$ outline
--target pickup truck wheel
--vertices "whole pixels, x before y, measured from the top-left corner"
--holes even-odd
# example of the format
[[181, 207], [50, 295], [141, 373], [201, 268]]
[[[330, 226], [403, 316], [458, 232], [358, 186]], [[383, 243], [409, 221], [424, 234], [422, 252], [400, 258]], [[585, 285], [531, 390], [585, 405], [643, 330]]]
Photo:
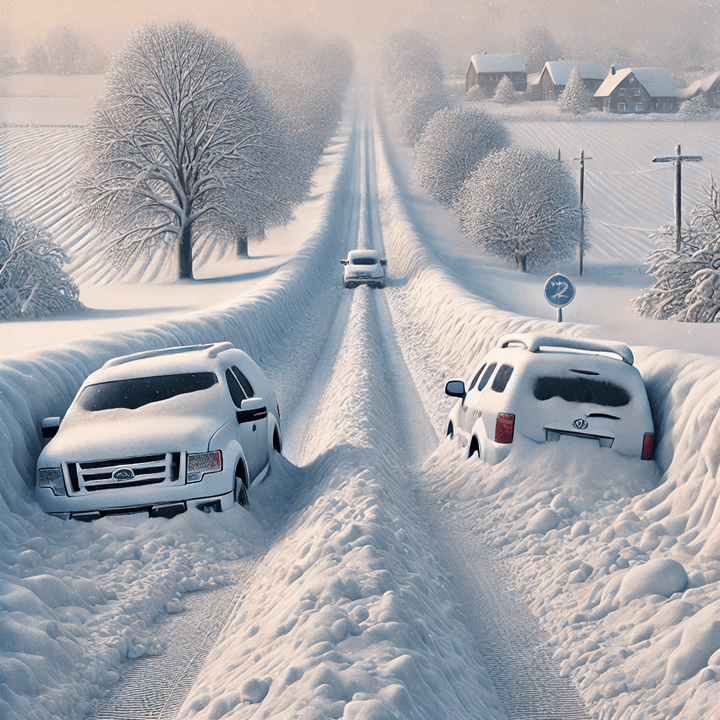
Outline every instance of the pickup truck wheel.
[[235, 476], [235, 492], [234, 492], [236, 501], [242, 506], [247, 506], [249, 501], [248, 498], [246, 474], [243, 461], [241, 459], [236, 467]]

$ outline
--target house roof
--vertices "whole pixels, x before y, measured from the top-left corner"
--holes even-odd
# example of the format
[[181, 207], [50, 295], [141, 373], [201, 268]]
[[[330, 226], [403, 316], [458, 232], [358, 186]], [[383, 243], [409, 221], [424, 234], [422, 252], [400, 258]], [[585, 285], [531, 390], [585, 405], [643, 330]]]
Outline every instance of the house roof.
[[567, 60], [562, 60], [558, 61], [550, 61], [546, 62], [542, 72], [548, 71], [554, 85], [566, 85], [572, 71], [576, 67], [581, 78], [585, 79], [602, 80], [605, 78], [606, 74], [598, 63], [594, 61], [582, 61], [578, 62]]
[[539, 86], [540, 79], [541, 73], [533, 73], [527, 75], [527, 83], [528, 89]]
[[474, 66], [477, 73], [521, 72], [527, 72], [521, 54], [476, 54], [471, 56], [471, 62]]
[[718, 71], [700, 79], [696, 80], [687, 87], [678, 90], [678, 98], [683, 99], [688, 99], [694, 97], [702, 92], [709, 92], [713, 86], [720, 78], [720, 71]]
[[702, 90], [705, 92], [709, 91], [716, 82], [720, 76], [720, 70], [707, 76], [700, 81]]
[[626, 68], [617, 70], [615, 74], [609, 73], [603, 82], [595, 93], [595, 97], [608, 97], [622, 81], [632, 74], [647, 91], [651, 97], [677, 97], [677, 90], [664, 69], [660, 68]]

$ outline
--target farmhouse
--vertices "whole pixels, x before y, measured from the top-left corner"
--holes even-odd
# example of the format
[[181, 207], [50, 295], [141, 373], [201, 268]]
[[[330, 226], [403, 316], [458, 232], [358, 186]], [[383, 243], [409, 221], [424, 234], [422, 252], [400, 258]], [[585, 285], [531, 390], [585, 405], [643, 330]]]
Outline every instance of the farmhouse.
[[614, 113], [640, 113], [655, 112], [668, 113], [677, 111], [677, 90], [664, 69], [658, 68], [626, 68], [616, 71], [614, 67], [594, 94], [598, 110]]
[[576, 67], [590, 94], [594, 94], [603, 82], [606, 74], [597, 62], [592, 61], [582, 62], [561, 60], [546, 62], [540, 75], [538, 94], [538, 99], [549, 100], [557, 100], [565, 87], [572, 71]]
[[489, 94], [493, 94], [503, 75], [507, 75], [514, 85], [516, 91], [525, 92], [527, 85], [527, 74], [521, 54], [489, 54], [485, 53], [472, 55], [466, 74], [466, 92], [476, 85], [481, 87]]

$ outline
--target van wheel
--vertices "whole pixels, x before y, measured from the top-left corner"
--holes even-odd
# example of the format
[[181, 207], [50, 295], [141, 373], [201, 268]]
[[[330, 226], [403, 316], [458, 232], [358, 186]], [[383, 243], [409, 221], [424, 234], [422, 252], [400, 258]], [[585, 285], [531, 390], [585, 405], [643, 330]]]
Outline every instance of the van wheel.
[[469, 460], [473, 454], [477, 454], [478, 458], [480, 458], [479, 442], [474, 435], [471, 439], [468, 450], [468, 454], [467, 456]]
[[248, 499], [246, 474], [244, 464], [241, 459], [238, 463], [235, 473], [235, 486], [234, 493], [236, 502], [242, 506], [247, 506], [249, 501]]
[[282, 452], [282, 444], [277, 427], [273, 434], [273, 449], [276, 453], [281, 454]]

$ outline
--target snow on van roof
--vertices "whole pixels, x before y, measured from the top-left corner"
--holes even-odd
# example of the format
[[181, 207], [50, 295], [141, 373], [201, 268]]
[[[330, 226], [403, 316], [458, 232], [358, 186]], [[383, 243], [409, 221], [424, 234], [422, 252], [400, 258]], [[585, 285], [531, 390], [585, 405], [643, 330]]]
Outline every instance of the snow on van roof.
[[514, 333], [502, 337], [497, 345], [502, 348], [506, 348], [512, 345], [521, 345], [531, 352], [539, 352], [542, 347], [561, 348], [571, 350], [577, 350], [596, 353], [610, 353], [616, 355], [628, 364], [633, 365], [634, 361], [634, 355], [631, 349], [623, 343], [612, 341], [598, 341], [581, 338], [573, 338], [555, 335], [548, 335], [536, 333]]

